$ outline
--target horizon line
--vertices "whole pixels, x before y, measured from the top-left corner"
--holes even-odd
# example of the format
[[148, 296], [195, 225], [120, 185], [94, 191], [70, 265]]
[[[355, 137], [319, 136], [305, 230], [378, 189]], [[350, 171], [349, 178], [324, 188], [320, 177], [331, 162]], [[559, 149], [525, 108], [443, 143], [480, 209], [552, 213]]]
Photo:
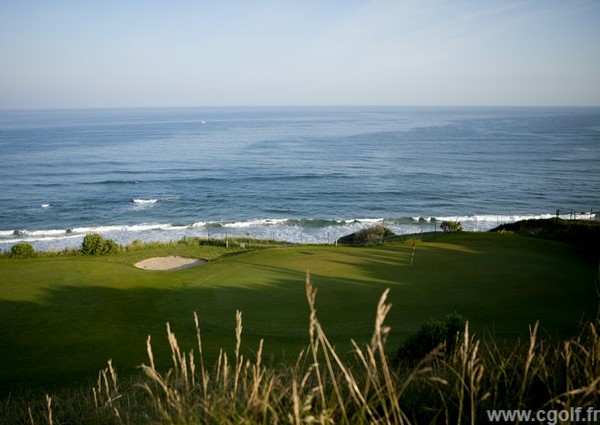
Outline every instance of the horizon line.
[[549, 105], [533, 104], [524, 105], [506, 104], [256, 104], [202, 105], [173, 105], [137, 106], [133, 105], [127, 106], [76, 106], [54, 107], [32, 107], [8, 108], [0, 107], [0, 112], [39, 111], [67, 111], [90, 110], [116, 110], [139, 109], [227, 109], [238, 108], [242, 109], [261, 108], [511, 108], [516, 109], [521, 108], [525, 109], [530, 108], [546, 108], [550, 109], [565, 108], [600, 108], [600, 104], [553, 104]]

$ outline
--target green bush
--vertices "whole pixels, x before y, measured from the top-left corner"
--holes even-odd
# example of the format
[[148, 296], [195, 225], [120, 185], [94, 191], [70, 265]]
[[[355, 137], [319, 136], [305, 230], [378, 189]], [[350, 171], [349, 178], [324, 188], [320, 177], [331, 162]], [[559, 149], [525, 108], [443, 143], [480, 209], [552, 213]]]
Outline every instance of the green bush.
[[105, 241], [105, 243], [103, 251], [104, 254], [110, 254], [117, 253], [121, 251], [121, 247], [112, 239], [109, 239]]
[[463, 224], [457, 221], [443, 221], [440, 225], [441, 229], [445, 232], [459, 232], [463, 230], [462, 225]]
[[393, 236], [396, 234], [390, 229], [382, 225], [373, 225], [346, 236], [344, 236], [338, 239], [338, 243], [345, 244], [350, 244], [363, 245], [369, 243], [369, 242], [380, 241], [387, 237]]
[[83, 254], [90, 255], [101, 255], [113, 253], [116, 253], [120, 251], [120, 247], [114, 240], [110, 239], [106, 240], [102, 235], [98, 234], [89, 234], [84, 237], [81, 250]]
[[89, 234], [84, 237], [82, 244], [82, 252], [87, 255], [101, 255], [104, 245], [104, 237], [99, 234]]
[[14, 257], [22, 257], [20, 258], [32, 257], [36, 255], [36, 252], [33, 246], [27, 243], [19, 243], [17, 244], [12, 246], [11, 249], [11, 256]]
[[459, 341], [460, 335], [464, 330], [466, 322], [466, 318], [455, 312], [446, 316], [444, 320], [435, 320], [431, 319], [424, 323], [420, 330], [405, 341], [398, 351], [397, 356], [397, 361], [418, 361], [422, 359], [435, 349], [440, 344], [445, 343], [445, 351], [447, 355], [453, 353]]

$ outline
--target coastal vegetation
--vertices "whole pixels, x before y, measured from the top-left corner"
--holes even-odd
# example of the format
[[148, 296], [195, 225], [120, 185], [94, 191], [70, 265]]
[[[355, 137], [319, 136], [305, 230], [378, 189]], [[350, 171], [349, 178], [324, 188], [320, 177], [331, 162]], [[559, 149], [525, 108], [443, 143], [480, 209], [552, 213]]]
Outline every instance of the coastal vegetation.
[[382, 243], [387, 238], [395, 236], [395, 233], [388, 227], [381, 225], [375, 225], [366, 227], [358, 231], [342, 237], [336, 241], [341, 244], [358, 245], [363, 245], [371, 243]]
[[441, 225], [440, 223], [440, 228], [441, 228], [443, 232], [455, 232], [462, 231], [462, 223], [461, 223], [457, 221], [442, 221]]
[[447, 355], [453, 355], [463, 335], [467, 321], [465, 317], [454, 311], [441, 320], [437, 319], [428, 319], [417, 332], [406, 339], [401, 346], [396, 355], [396, 361], [412, 364], [425, 358], [439, 346], [443, 344]]
[[9, 254], [13, 257], [21, 258], [34, 257], [36, 254], [34, 247], [30, 244], [22, 242], [23, 243], [18, 243], [12, 246]]
[[83, 239], [81, 250], [82, 253], [88, 255], [102, 255], [116, 253], [120, 251], [121, 247], [112, 239], [105, 239], [102, 235], [98, 234], [87, 234]]
[[[278, 244], [266, 241], [226, 241], [191, 238], [167, 244], [136, 242], [106, 256], [39, 255], [34, 258], [1, 257], [0, 261], [0, 389], [0, 423], [85, 423], [89, 424], [148, 423], [374, 423], [483, 423], [488, 409], [559, 409], [599, 405], [600, 345], [597, 317], [598, 262], [582, 253], [582, 246], [527, 236], [506, 230], [490, 233], [459, 232], [386, 237], [382, 243], [359, 246], [319, 246]], [[152, 271], [133, 268], [139, 260], [169, 255], [202, 258], [208, 262], [196, 268], [173, 271]]]

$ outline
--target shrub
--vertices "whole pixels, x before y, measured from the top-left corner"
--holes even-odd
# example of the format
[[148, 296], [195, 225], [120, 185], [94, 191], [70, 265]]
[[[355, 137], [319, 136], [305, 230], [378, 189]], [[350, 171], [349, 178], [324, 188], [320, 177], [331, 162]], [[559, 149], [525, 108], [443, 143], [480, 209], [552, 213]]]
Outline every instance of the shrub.
[[441, 229], [445, 232], [459, 232], [463, 230], [462, 225], [463, 224], [457, 221], [443, 221], [440, 225]]
[[89, 234], [84, 237], [82, 244], [82, 253], [89, 255], [101, 255], [104, 244], [104, 238], [99, 234]]
[[397, 360], [402, 361], [418, 361], [426, 356], [442, 343], [445, 343], [447, 355], [453, 353], [459, 340], [460, 334], [465, 330], [466, 318], [455, 312], [446, 316], [444, 320], [429, 320], [423, 324], [420, 330], [405, 341], [398, 351], [397, 356]]
[[114, 240], [110, 239], [106, 240], [102, 235], [98, 234], [89, 234], [84, 237], [81, 250], [83, 254], [90, 255], [102, 255], [111, 253], [115, 253], [120, 251], [120, 247]]
[[369, 243], [369, 242], [378, 241], [390, 236], [394, 236], [396, 234], [390, 229], [382, 225], [373, 225], [346, 236], [340, 238], [337, 242], [344, 244], [354, 244], [361, 245]]
[[103, 254], [111, 254], [120, 252], [120, 247], [113, 239], [110, 239], [106, 240], [104, 245]]
[[33, 246], [27, 243], [19, 243], [17, 244], [12, 246], [11, 249], [11, 256], [14, 257], [22, 257], [20, 258], [32, 257], [36, 255], [36, 252]]

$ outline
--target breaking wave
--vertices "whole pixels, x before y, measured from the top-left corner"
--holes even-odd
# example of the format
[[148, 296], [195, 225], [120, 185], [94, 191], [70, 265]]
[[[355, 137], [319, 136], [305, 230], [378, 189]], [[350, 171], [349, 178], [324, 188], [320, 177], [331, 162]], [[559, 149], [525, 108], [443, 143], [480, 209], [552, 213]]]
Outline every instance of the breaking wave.
[[158, 202], [158, 199], [135, 199], [136, 198], [132, 199], [132, 201], [134, 204], [141, 205], [149, 205], [154, 204]]

